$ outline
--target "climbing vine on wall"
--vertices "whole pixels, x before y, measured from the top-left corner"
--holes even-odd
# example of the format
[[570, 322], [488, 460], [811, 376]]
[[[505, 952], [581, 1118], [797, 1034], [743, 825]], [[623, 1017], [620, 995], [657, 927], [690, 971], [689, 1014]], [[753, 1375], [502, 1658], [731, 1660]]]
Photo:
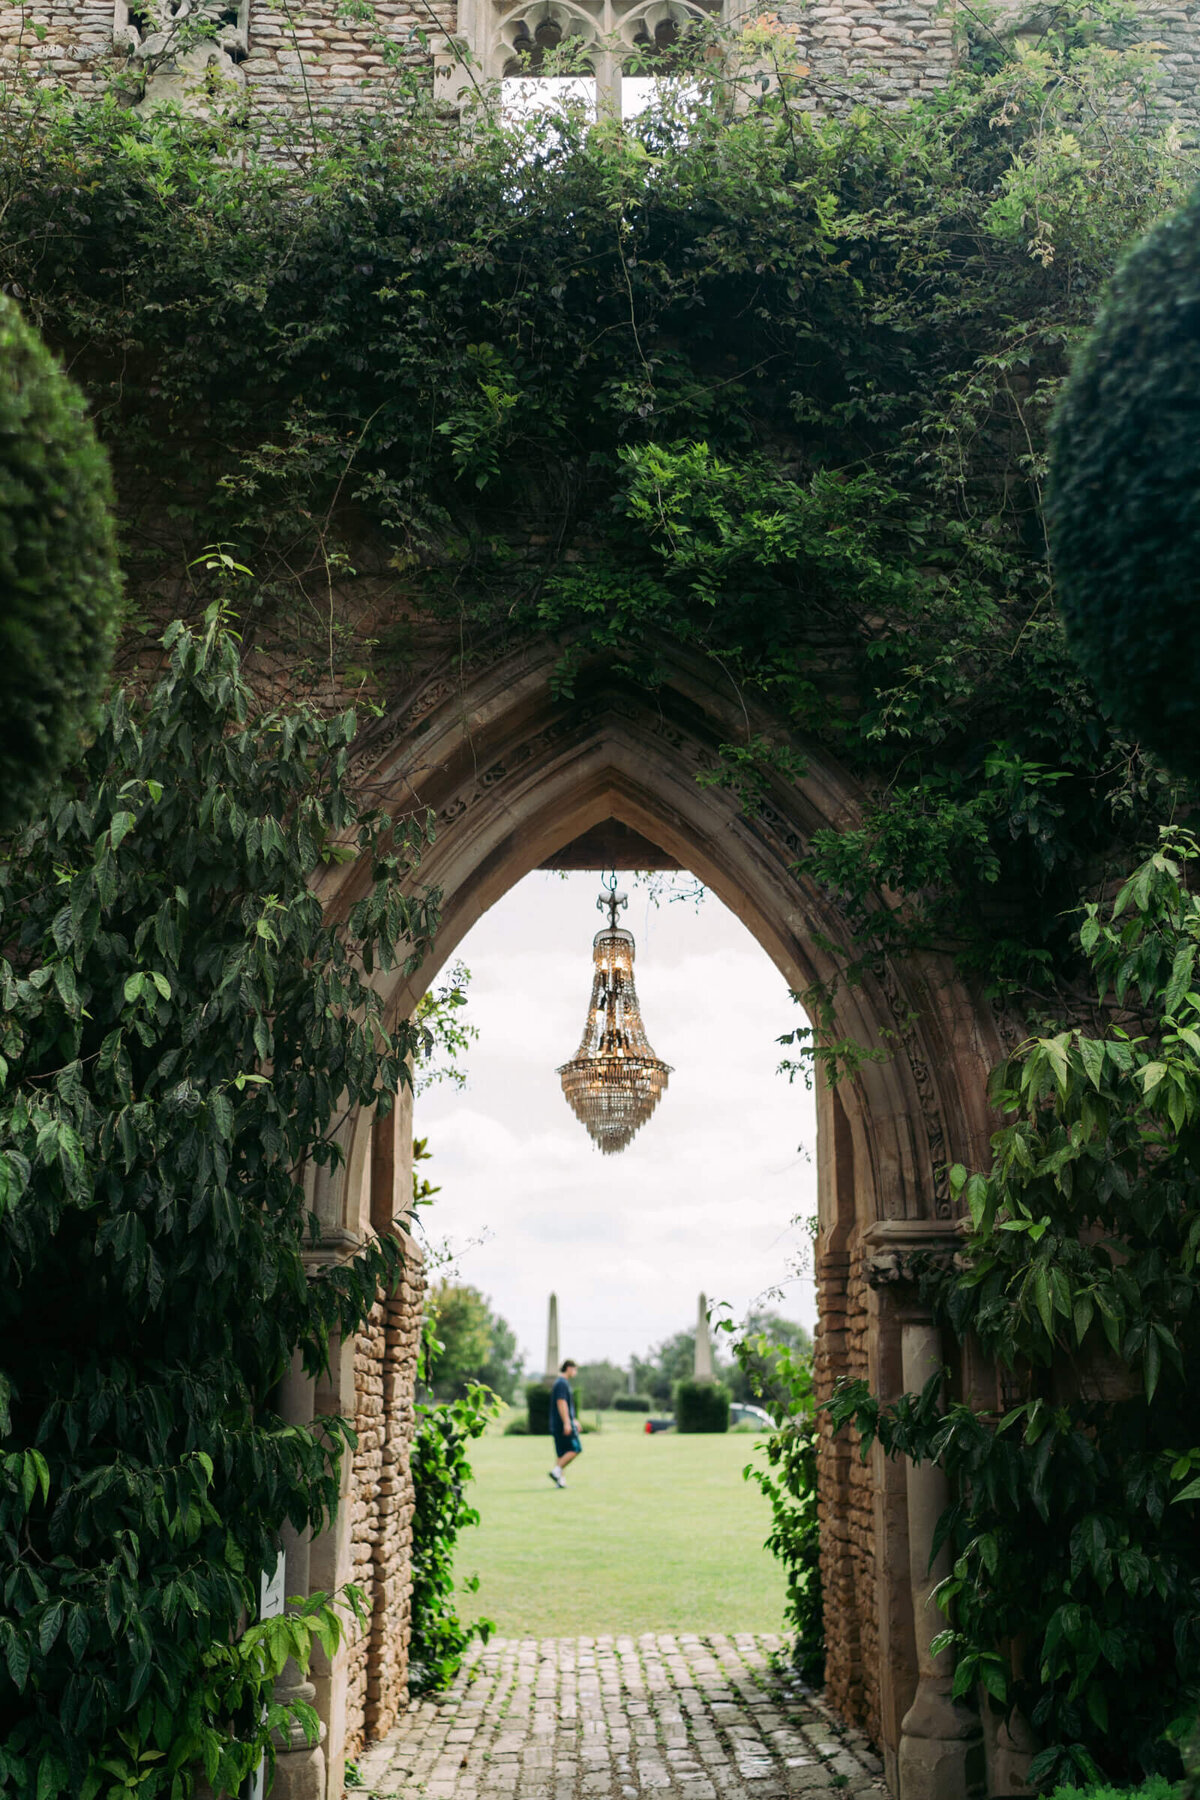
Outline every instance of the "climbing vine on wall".
[[787, 1588], [784, 1623], [795, 1633], [791, 1656], [802, 1678], [814, 1687], [823, 1686], [826, 1654], [823, 1589], [821, 1583], [817, 1475], [818, 1423], [816, 1414], [811, 1351], [772, 1343], [762, 1335], [740, 1339], [734, 1352], [772, 1414], [775, 1430], [762, 1444], [766, 1467], [756, 1462], [747, 1465], [742, 1475], [757, 1484], [770, 1505], [772, 1524], [765, 1545], [783, 1566]]
[[[950, 945], [964, 968], [1009, 993], [1076, 988], [1081, 974], [1063, 914], [1172, 808], [1170, 783], [1109, 725], [1064, 652], [1039, 517], [1046, 417], [1069, 356], [1123, 245], [1183, 189], [1193, 165], [1154, 115], [1151, 56], [1120, 37], [1121, 5], [1068, 0], [1041, 41], [1014, 54], [995, 30], [949, 89], [906, 111], [813, 119], [787, 29], [764, 20], [738, 54], [769, 81], [730, 82], [701, 61], [693, 103], [661, 109], [626, 131], [573, 112], [520, 124], [478, 109], [462, 130], [398, 76], [397, 111], [319, 139], [304, 172], [259, 158], [244, 120], [133, 119], [114, 102], [41, 114], [0, 146], [0, 267], [54, 340], [72, 349], [118, 463], [130, 566], [144, 593], [176, 582], [196, 543], [224, 539], [252, 550], [254, 632], [292, 674], [328, 689], [382, 684], [439, 649], [477, 659], [513, 637], [554, 635], [567, 688], [599, 665], [650, 686], [682, 645], [778, 722], [726, 747], [726, 774], [747, 796], [795, 774], [804, 740], [819, 740], [866, 783], [862, 826], [808, 846], [806, 873], [840, 892], [864, 958], [894, 943]], [[882, 887], [907, 895], [902, 908], [877, 904]], [[174, 602], [199, 606], [203, 580]]]
[[[473, 1640], [487, 1641], [494, 1626], [487, 1617], [464, 1622], [459, 1611], [459, 1595], [478, 1592], [478, 1578], [457, 1568], [462, 1532], [479, 1523], [479, 1514], [466, 1495], [472, 1475], [470, 1447], [501, 1409], [497, 1395], [484, 1383], [470, 1379], [455, 1397], [440, 1402], [432, 1397], [431, 1373], [441, 1350], [435, 1309], [426, 1307], [418, 1352], [416, 1422], [411, 1453], [414, 1506], [411, 1548], [412, 1585], [410, 1602], [409, 1683], [414, 1692], [440, 1688], [451, 1682]], [[469, 1041], [455, 1015], [461, 1008], [465, 972], [458, 964], [417, 1015], [418, 1031], [432, 1031], [445, 1053], [452, 1079], [465, 1078], [465, 1069], [456, 1060]], [[432, 1158], [426, 1138], [413, 1141], [413, 1211], [432, 1205], [441, 1190], [421, 1167]], [[427, 1243], [425, 1258], [426, 1274], [449, 1259], [449, 1251]]]
[[[8, 94], [16, 128], [0, 133], [0, 277], [70, 360], [115, 459], [130, 584], [145, 613], [202, 614], [216, 578], [194, 555], [207, 542], [235, 545], [254, 580], [223, 563], [263, 675], [314, 692], [333, 724], [300, 715], [322, 768], [345, 752], [331, 740], [347, 689], [387, 692], [435, 654], [476, 661], [513, 642], [553, 638], [562, 690], [583, 692], [597, 672], [652, 688], [681, 653], [703, 660], [774, 724], [731, 737], [718, 770], [751, 808], [818, 743], [863, 780], [862, 824], [808, 844], [803, 872], [839, 894], [863, 960], [891, 947], [950, 946], [964, 969], [1039, 1011], [1094, 1003], [1068, 916], [1176, 806], [1173, 784], [1109, 725], [1064, 651], [1040, 519], [1046, 418], [1071, 352], [1124, 245], [1176, 198], [1195, 172], [1177, 138], [1155, 121], [1147, 55], [1100, 39], [1123, 9], [1068, 0], [1046, 40], [1014, 56], [998, 35], [951, 86], [906, 112], [813, 120], [785, 30], [767, 20], [746, 45], [770, 77], [748, 109], [705, 63], [695, 70], [699, 103], [659, 110], [628, 132], [575, 113], [518, 126], [477, 112], [463, 132], [401, 79], [392, 116], [349, 120], [296, 167], [262, 158], [242, 118], [133, 117], [114, 99], [69, 109], [44, 94]], [[140, 1072], [129, 1095], [53, 970], [76, 954], [52, 879], [109, 881], [163, 817], [148, 783], [130, 802], [115, 787], [105, 822], [66, 812], [30, 862], [44, 882], [29, 928], [49, 974], [27, 1001], [63, 1009], [65, 1045], [40, 1040], [33, 1092], [81, 1109], [102, 1078], [118, 1151], [141, 1168], [138, 1132], [162, 1123]], [[284, 1472], [245, 1499], [246, 1573], [210, 1592], [209, 1500], [197, 1497], [199, 1546], [165, 1544], [163, 1557], [195, 1557], [171, 1619], [193, 1649], [227, 1635], [266, 1557], [272, 1520], [315, 1516], [331, 1494], [327, 1448], [277, 1441]], [[127, 1641], [128, 1669], [107, 1654], [123, 1578], [117, 1549], [82, 1572], [84, 1669], [66, 1666], [68, 1612], [30, 1588], [47, 1675], [36, 1726], [67, 1757], [55, 1709], [94, 1666], [96, 1721], [108, 1718], [105, 1681], [190, 1681]], [[214, 801], [162, 849], [166, 869], [211, 830], [236, 867], [222, 921], [254, 933], [253, 955], [269, 959], [281, 922], [307, 919], [300, 888], [326, 836], [286, 840], [287, 917], [277, 919], [258, 880], [265, 838], [250, 843]], [[177, 1006], [174, 974], [140, 957], [142, 918], [122, 931], [108, 1025], [148, 1056]], [[1048, 1675], [1042, 1727], [1056, 1744], [1089, 1743], [1110, 1676], [1072, 1614], [1072, 1668]], [[18, 1453], [46, 1455], [49, 1501], [35, 1460], [14, 1543], [29, 1509], [48, 1535], [77, 1474], [66, 1376], [45, 1453], [15, 1410]], [[122, 1283], [125, 1263], [150, 1273], [158, 1213], [130, 1215], [123, 1198], [90, 1279]], [[240, 1497], [238, 1447], [281, 1357], [237, 1340], [248, 1367], [218, 1464]], [[375, 1291], [372, 1268], [345, 1294], [331, 1276], [295, 1328], [317, 1356], [323, 1331]], [[75, 1206], [71, 1148], [29, 1111], [29, 1164]], [[954, 1625], [971, 1651], [971, 1582], [987, 1595], [988, 1552], [968, 1572]], [[263, 1054], [239, 1041], [220, 1045], [220, 1088]], [[328, 1093], [305, 1090], [314, 1145], [329, 1142]], [[202, 1082], [186, 1141], [213, 1122], [225, 1116]], [[395, 1044], [363, 1055], [347, 1085], [390, 1067]], [[169, 1436], [145, 1462], [172, 1471], [190, 1449]], [[251, 1270], [270, 1207], [239, 1242], [239, 1269]], [[1072, 1581], [1108, 1551], [1089, 1523]], [[370, 915], [361, 930], [383, 943], [413, 922]], [[459, 1448], [431, 1472], [453, 1502]], [[239, 1222], [237, 1210], [211, 1221], [215, 1257]], [[266, 1108], [272, 1094], [251, 1081], [230, 1105]], [[286, 1228], [299, 1201], [271, 1164]], [[102, 745], [138, 744], [115, 718]], [[112, 1531], [125, 1530], [115, 1478]], [[76, 1756], [106, 1728], [89, 1721]]]
[[1175, 832], [1128, 880], [1111, 903], [1088, 907], [1081, 933], [1101, 998], [1110, 991], [1125, 1011], [1107, 1030], [1067, 1029], [1027, 1044], [996, 1076], [995, 1101], [1006, 1118], [989, 1172], [952, 1172], [971, 1218], [958, 1269], [931, 1264], [922, 1283], [943, 1321], [961, 1341], [972, 1337], [1004, 1372], [1008, 1403], [996, 1411], [961, 1398], [942, 1412], [941, 1381], [884, 1407], [859, 1383], [847, 1383], [831, 1403], [836, 1422], [854, 1421], [891, 1454], [938, 1462], [952, 1478], [954, 1499], [938, 1530], [954, 1551], [954, 1568], [938, 1595], [957, 1656], [956, 1691], [969, 1695], [978, 1684], [1002, 1711], [1017, 1707], [1038, 1733], [1033, 1778], [1045, 1785], [1178, 1767], [1172, 1743], [1194, 1719], [1200, 1676], [1200, 1415], [1192, 1373], [1200, 1352], [1200, 992], [1200, 903], [1189, 887], [1200, 849], [1191, 833]]
[[[320, 1239], [297, 1174], [306, 1162], [337, 1164], [336, 1132], [347, 1105], [389, 1105], [418, 1046], [408, 1025], [389, 1032], [370, 972], [422, 954], [437, 919], [430, 897], [407, 898], [427, 830], [423, 817], [386, 820], [355, 803], [347, 785], [354, 715], [255, 702], [229, 624], [214, 606], [197, 631], [172, 625], [149, 684], [111, 697], [92, 745], [48, 810], [0, 859], [0, 1637], [0, 1792], [22, 1797], [94, 1796], [123, 1779], [145, 1800], [186, 1796], [202, 1771], [216, 1791], [237, 1792], [283, 1723], [270, 1686], [287, 1656], [337, 1641], [333, 1597], [319, 1596], [292, 1618], [258, 1628], [259, 1576], [275, 1567], [281, 1525], [322, 1528], [337, 1500], [339, 1459], [353, 1432], [337, 1417], [313, 1431], [283, 1423], [271, 1401], [296, 1352], [315, 1374], [333, 1333], [354, 1332], [400, 1264], [397, 1242], [377, 1239], [350, 1259], [307, 1270], [304, 1249]], [[359, 856], [370, 881], [345, 922], [328, 923], [309, 881], [325, 861]]]

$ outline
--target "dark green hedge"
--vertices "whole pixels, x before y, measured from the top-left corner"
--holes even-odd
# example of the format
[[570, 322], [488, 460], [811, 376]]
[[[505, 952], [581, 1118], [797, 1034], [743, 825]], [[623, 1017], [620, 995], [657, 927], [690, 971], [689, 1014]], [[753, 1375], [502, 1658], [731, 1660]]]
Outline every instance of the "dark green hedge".
[[525, 1386], [525, 1397], [526, 1401], [529, 1433], [533, 1435], [551, 1435], [549, 1420], [550, 1397], [552, 1384], [544, 1380], [528, 1382]]
[[652, 1406], [651, 1397], [641, 1393], [618, 1395], [613, 1400], [613, 1410], [624, 1412], [643, 1413], [649, 1413]]
[[81, 396], [10, 300], [0, 295], [0, 833], [25, 823], [46, 785], [78, 748], [80, 730], [105, 688], [119, 618], [121, 590], [110, 507], [112, 500], [107, 460], [97, 442]]
[[1051, 439], [1050, 540], [1061, 608], [1077, 660], [1118, 722], [1181, 774], [1200, 776], [1200, 263], [1200, 188], [1185, 206], [1141, 241], [1121, 267], [1057, 409]]
[[730, 1397], [728, 1389], [719, 1383], [685, 1380], [677, 1383], [674, 1392], [675, 1417], [676, 1429], [681, 1432], [700, 1433], [725, 1433], [729, 1427]]
[[1098, 1782], [1083, 1786], [1064, 1785], [1056, 1789], [1048, 1800], [1176, 1800], [1185, 1790], [1162, 1775], [1153, 1775], [1138, 1787], [1127, 1787]]

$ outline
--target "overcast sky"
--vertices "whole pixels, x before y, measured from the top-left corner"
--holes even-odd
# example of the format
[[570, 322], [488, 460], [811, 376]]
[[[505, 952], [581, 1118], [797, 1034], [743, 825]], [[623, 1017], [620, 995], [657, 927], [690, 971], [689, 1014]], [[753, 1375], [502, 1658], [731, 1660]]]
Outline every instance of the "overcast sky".
[[555, 1071], [578, 1047], [590, 994], [598, 875], [535, 872], [510, 891], [466, 937], [459, 954], [471, 971], [469, 1017], [480, 1033], [469, 1053], [466, 1091], [436, 1086], [418, 1099], [416, 1128], [435, 1155], [426, 1170], [444, 1189], [424, 1216], [427, 1234], [455, 1251], [459, 1278], [480, 1288], [516, 1330], [530, 1372], [542, 1372], [548, 1294], [558, 1291], [562, 1355], [621, 1362], [694, 1321], [698, 1292], [731, 1304], [737, 1317], [760, 1299], [812, 1327], [815, 1312], [810, 1257], [799, 1279], [791, 1271], [810, 1239], [801, 1221], [815, 1212], [815, 1116], [811, 1094], [775, 1072], [783, 1052], [774, 1039], [803, 1020], [783, 978], [744, 927], [715, 897], [655, 906], [629, 876], [620, 881], [631, 902], [621, 921], [636, 937], [635, 976], [649, 1041], [674, 1071], [657, 1111], [622, 1154], [602, 1157], [566, 1103]]

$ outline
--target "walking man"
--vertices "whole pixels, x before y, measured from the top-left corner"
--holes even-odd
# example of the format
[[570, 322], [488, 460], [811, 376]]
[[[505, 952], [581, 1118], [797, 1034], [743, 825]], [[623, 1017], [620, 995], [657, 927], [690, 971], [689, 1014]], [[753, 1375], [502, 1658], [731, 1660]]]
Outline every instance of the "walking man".
[[557, 1461], [547, 1474], [559, 1489], [566, 1488], [562, 1472], [582, 1451], [570, 1379], [576, 1374], [577, 1364], [569, 1358], [562, 1363], [560, 1372], [551, 1389], [549, 1424], [553, 1434]]

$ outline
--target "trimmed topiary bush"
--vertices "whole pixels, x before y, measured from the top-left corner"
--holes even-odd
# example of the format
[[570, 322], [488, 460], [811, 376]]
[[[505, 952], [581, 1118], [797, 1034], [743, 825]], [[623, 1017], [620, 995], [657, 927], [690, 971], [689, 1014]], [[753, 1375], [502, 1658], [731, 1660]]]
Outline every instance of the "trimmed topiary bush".
[[524, 1389], [527, 1409], [528, 1430], [531, 1435], [551, 1435], [549, 1420], [549, 1409], [552, 1384], [544, 1380], [527, 1382]]
[[652, 1405], [651, 1397], [644, 1394], [628, 1394], [618, 1395], [613, 1399], [613, 1410], [621, 1412], [640, 1413], [649, 1413]]
[[675, 1423], [677, 1431], [696, 1433], [723, 1433], [729, 1430], [730, 1395], [728, 1389], [719, 1383], [689, 1380], [678, 1381], [674, 1390]]
[[1076, 363], [1052, 424], [1048, 524], [1060, 604], [1075, 657], [1118, 723], [1182, 774], [1200, 776], [1200, 406], [1200, 193], [1199, 188], [1186, 205], [1142, 240], [1119, 268], [1097, 322]]
[[121, 589], [111, 512], [112, 495], [107, 460], [98, 443], [80, 395], [11, 300], [0, 295], [0, 834], [26, 823], [48, 781], [66, 764], [79, 744], [79, 733], [105, 689], [119, 621]]

